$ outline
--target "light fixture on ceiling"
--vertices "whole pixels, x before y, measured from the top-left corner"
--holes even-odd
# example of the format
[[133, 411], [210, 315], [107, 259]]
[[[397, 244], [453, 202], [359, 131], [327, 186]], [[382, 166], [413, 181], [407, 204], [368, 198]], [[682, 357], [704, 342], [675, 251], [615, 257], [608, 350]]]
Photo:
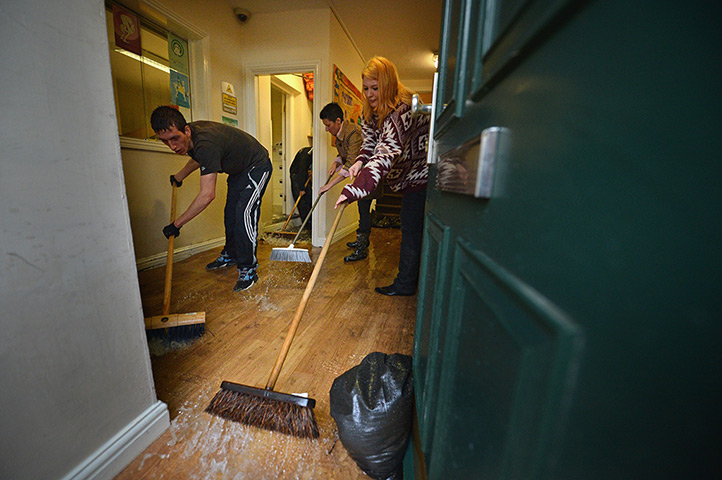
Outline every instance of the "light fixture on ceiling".
[[434, 65], [435, 69], [438, 69], [438, 53], [437, 51], [433, 51], [432, 54], [432, 61]]
[[136, 54], [120, 48], [116, 47], [115, 50], [118, 53], [125, 55], [138, 61], [162, 71], [166, 73], [170, 73], [169, 67], [149, 58], [144, 56], [140, 56]]

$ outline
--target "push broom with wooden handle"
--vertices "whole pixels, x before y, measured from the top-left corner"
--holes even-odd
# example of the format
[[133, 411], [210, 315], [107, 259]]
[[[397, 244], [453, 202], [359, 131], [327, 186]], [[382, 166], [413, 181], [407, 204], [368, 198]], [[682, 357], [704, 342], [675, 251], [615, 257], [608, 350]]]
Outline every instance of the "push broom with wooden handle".
[[298, 197], [286, 221], [280, 231], [272, 232], [273, 234], [284, 235], [295, 235], [295, 232], [290, 232], [285, 230], [291, 218], [299, 203], [302, 198], [306, 193], [306, 189], [311, 179], [310, 175], [304, 186], [304, 190]]
[[[310, 218], [312, 213], [315, 209], [323, 193], [319, 192], [309, 212], [306, 216], [294, 239], [288, 247], [282, 247], [273, 248], [271, 253], [270, 260], [273, 261], [283, 261], [309, 263], [311, 262], [310, 256], [307, 249], [303, 248], [296, 248], [295, 244], [304, 228]], [[328, 178], [324, 185], [328, 184], [331, 179], [336, 172], [332, 172]]]
[[301, 396], [277, 392], [273, 390], [295, 335], [333, 237], [346, 204], [341, 206], [327, 237], [295, 314], [283, 345], [264, 389], [223, 381], [220, 389], [205, 411], [222, 418], [257, 427], [293, 435], [304, 438], [317, 438], [319, 433], [313, 410], [316, 400]]
[[[170, 307], [174, 245], [174, 235], [170, 235], [168, 239], [168, 245], [164, 291], [162, 315], [145, 318], [145, 326], [148, 336], [156, 336], [173, 340], [191, 339], [201, 336], [204, 332], [206, 316], [205, 312], [197, 312], [174, 314], [170, 314]], [[174, 222], [176, 216], [177, 188], [176, 182], [172, 182], [172, 193], [170, 223]]]

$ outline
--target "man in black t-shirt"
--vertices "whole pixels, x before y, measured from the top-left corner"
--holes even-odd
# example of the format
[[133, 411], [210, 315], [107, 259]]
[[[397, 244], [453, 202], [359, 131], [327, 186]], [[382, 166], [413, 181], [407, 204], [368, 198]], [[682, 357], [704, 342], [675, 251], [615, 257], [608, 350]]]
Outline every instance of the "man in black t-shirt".
[[158, 137], [175, 153], [191, 157], [184, 167], [170, 178], [171, 183], [180, 187], [184, 178], [200, 167], [200, 191], [187, 209], [170, 224], [163, 228], [164, 235], [168, 238], [179, 235], [180, 228], [206, 208], [214, 198], [218, 172], [228, 174], [228, 193], [224, 213], [226, 243], [220, 257], [205, 267], [210, 270], [236, 264], [240, 275], [233, 291], [246, 290], [258, 281], [257, 268], [258, 264], [256, 256], [261, 199], [268, 184], [272, 171], [272, 166], [266, 149], [252, 136], [236, 128], [215, 122], [201, 121], [187, 123], [180, 111], [168, 106], [162, 106], [155, 109], [151, 116], [151, 125]]

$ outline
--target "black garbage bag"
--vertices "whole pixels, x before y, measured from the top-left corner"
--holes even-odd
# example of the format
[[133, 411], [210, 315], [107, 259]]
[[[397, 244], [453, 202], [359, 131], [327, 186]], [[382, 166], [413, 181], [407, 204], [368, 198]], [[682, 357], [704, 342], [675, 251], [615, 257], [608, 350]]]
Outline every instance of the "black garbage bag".
[[412, 428], [413, 402], [412, 358], [407, 355], [375, 352], [366, 356], [361, 363], [335, 379], [330, 391], [330, 412], [337, 424], [340, 439], [349, 454], [366, 474], [377, 480], [399, 480], [403, 478], [402, 464]]

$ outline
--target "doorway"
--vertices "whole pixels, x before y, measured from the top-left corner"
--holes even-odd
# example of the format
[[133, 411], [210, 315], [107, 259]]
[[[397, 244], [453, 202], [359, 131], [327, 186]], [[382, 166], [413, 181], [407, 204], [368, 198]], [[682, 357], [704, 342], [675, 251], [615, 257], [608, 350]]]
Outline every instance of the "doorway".
[[264, 233], [281, 229], [291, 216], [285, 230], [298, 229], [303, 220], [294, 207], [296, 199], [293, 194], [290, 173], [294, 158], [299, 151], [313, 147], [314, 115], [313, 98], [306, 94], [303, 72], [277, 74], [264, 74], [256, 75], [256, 135], [260, 143], [268, 149], [273, 165], [273, 176], [262, 205], [260, 228]]

